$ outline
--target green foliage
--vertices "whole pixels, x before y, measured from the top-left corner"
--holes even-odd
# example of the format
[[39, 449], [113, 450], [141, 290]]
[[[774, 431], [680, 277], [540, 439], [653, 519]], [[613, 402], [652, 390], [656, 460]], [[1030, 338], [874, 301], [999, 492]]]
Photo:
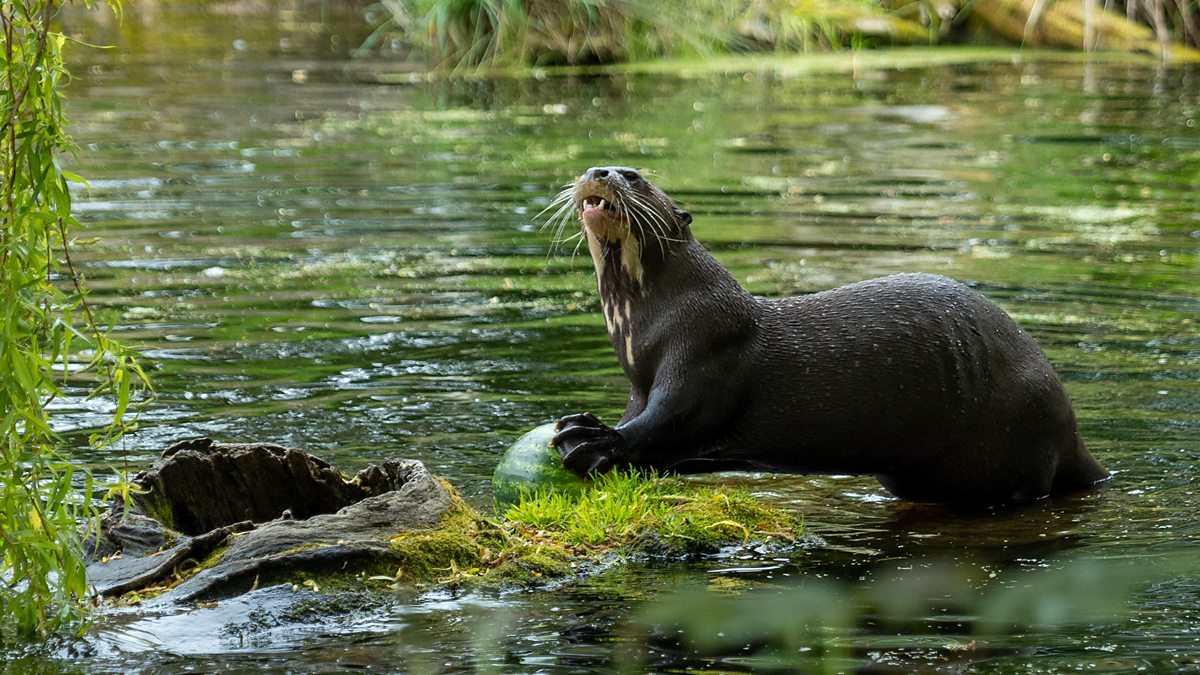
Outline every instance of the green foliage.
[[676, 0], [655, 3], [644, 0], [567, 0], [563, 2], [540, 0], [385, 0], [380, 4], [387, 10], [387, 19], [376, 32], [375, 38], [396, 30], [413, 47], [426, 52], [435, 64], [452, 67], [485, 65], [542, 64], [572, 64], [608, 62], [655, 54], [710, 50], [712, 36], [689, 22], [681, 26], [673, 21], [690, 8], [708, 13], [722, 5], [711, 0], [692, 4]]
[[[1195, 46], [1200, 38], [1200, 7], [1195, 0], [1126, 0], [1101, 6], [1086, 0], [1055, 0], [1028, 2], [1021, 0], [741, 0], [732, 3], [715, 0], [564, 0], [382, 0], [377, 6], [386, 18], [362, 49], [369, 49], [385, 35], [395, 34], [440, 67], [588, 64], [644, 59], [657, 56], [680, 57], [771, 50], [788, 52], [866, 47], [875, 44], [912, 44], [999, 38], [1017, 44], [1159, 53], [1180, 58], [1197, 58], [1193, 51], [1177, 48], [1179, 44]], [[1125, 12], [1110, 11], [1123, 5]]]
[[746, 492], [710, 487], [696, 487], [657, 476], [610, 472], [595, 479], [592, 489], [575, 494], [543, 490], [527, 496], [506, 511], [505, 520], [552, 533], [555, 539], [574, 546], [637, 547], [653, 542], [653, 548], [665, 547], [676, 554], [710, 550], [733, 541], [761, 540], [779, 537], [793, 539], [800, 526], [783, 511], [767, 507]]
[[732, 3], [715, 0], [565, 0], [383, 0], [387, 19], [363, 46], [368, 49], [384, 35], [395, 31], [415, 49], [426, 52], [436, 65], [453, 67], [603, 63], [661, 56], [691, 56], [765, 49], [804, 49], [849, 44], [853, 35], [869, 35], [890, 41], [922, 41], [927, 33], [920, 25], [898, 18], [874, 0], [748, 0]]
[[404, 533], [391, 541], [392, 550], [402, 558], [394, 574], [376, 575], [372, 580], [389, 582], [399, 588], [416, 583], [434, 583], [486, 588], [533, 585], [575, 574], [616, 554], [647, 552], [677, 556], [717, 550], [720, 546], [746, 542], [793, 541], [802, 527], [790, 515], [763, 504], [745, 492], [697, 486], [658, 477], [613, 472], [596, 478], [591, 488], [579, 494], [546, 489], [524, 496], [506, 511], [506, 521], [498, 523], [475, 513], [448, 484], [453, 504], [440, 526], [434, 530]]
[[742, 44], [748, 41], [751, 47], [793, 52], [836, 49], [844, 46], [861, 47], [872, 41], [887, 43], [916, 43], [931, 41], [929, 33], [920, 23], [907, 19], [890, 9], [890, 3], [873, 0], [749, 0], [731, 28]]
[[[48, 407], [68, 380], [88, 373], [97, 379], [91, 396], [111, 396], [116, 404], [112, 423], [91, 436], [98, 446], [115, 441], [127, 428], [130, 405], [146, 386], [146, 377], [131, 354], [99, 329], [69, 257], [70, 230], [79, 225], [72, 215], [68, 180], [82, 180], [61, 167], [57, 156], [72, 147], [62, 110], [60, 90], [69, 77], [62, 60], [66, 37], [49, 29], [60, 3], [53, 0], [23, 0], [0, 5], [4, 41], [0, 91], [3, 113], [0, 143], [2, 165], [0, 252], [0, 502], [0, 639], [45, 635], [80, 624], [87, 587], [77, 529], [81, 521], [95, 514], [90, 501], [93, 480], [85, 473], [81, 476], [56, 452], [60, 442], [51, 427]], [[85, 354], [85, 364], [72, 359]], [[83, 483], [82, 494], [73, 486]]]
[[[862, 652], [894, 650], [907, 646], [913, 653], [946, 653], [969, 661], [971, 652], [996, 637], [1032, 630], [1053, 631], [1072, 627], [1116, 624], [1127, 619], [1134, 593], [1155, 583], [1196, 573], [1195, 551], [1152, 559], [1124, 560], [1089, 557], [1050, 561], [1044, 570], [1003, 572], [928, 560], [900, 561], [877, 569], [873, 583], [843, 583], [812, 577], [795, 587], [752, 590], [738, 595], [693, 588], [670, 594], [644, 609], [638, 621], [642, 629], [675, 637], [698, 654], [739, 654], [746, 666], [802, 672], [848, 672], [862, 668]], [[975, 659], [995, 656], [982, 648]]]

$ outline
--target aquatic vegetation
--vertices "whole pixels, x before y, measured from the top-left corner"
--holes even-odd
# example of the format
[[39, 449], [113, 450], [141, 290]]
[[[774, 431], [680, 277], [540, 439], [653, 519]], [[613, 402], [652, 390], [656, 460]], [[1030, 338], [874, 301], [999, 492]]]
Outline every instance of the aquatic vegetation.
[[889, 42], [909, 43], [925, 40], [928, 32], [922, 25], [899, 17], [872, 0], [752, 0], [739, 3], [629, 0], [575, 0], [559, 3], [530, 0], [420, 0], [409, 2], [382, 2], [389, 16], [364, 47], [368, 48], [384, 34], [394, 31], [418, 50], [426, 51], [433, 63], [454, 68], [522, 64], [571, 65], [643, 59], [656, 56], [686, 56], [771, 49], [804, 50], [858, 44], [866, 38]]
[[886, 44], [955, 43], [999, 40], [1027, 46], [1154, 53], [1165, 58], [1200, 58], [1188, 45], [1196, 46], [1200, 33], [1196, 0], [1127, 0], [1124, 15], [1088, 1], [981, 0], [977, 2], [916, 0], [742, 0], [736, 3], [627, 0], [574, 0], [556, 3], [535, 0], [389, 0], [380, 3], [385, 18], [359, 51], [368, 50], [384, 36], [393, 33], [437, 66], [453, 69], [483, 66], [590, 64], [644, 59], [761, 51], [812, 51]]
[[749, 544], [770, 545], [795, 542], [803, 528], [792, 515], [762, 502], [742, 490], [692, 486], [685, 481], [650, 475], [611, 472], [595, 479], [592, 488], [579, 493], [545, 490], [523, 495], [519, 502], [509, 507], [500, 522], [485, 518], [467, 506], [447, 483], [454, 505], [437, 531], [408, 533], [392, 541], [393, 548], [402, 551], [406, 561], [389, 576], [377, 576], [372, 579], [398, 584], [431, 583], [490, 588], [534, 585], [575, 575], [610, 562], [614, 556], [651, 555], [678, 557], [718, 551], [723, 546]]
[[722, 545], [748, 541], [794, 540], [801, 528], [794, 518], [777, 508], [768, 506], [742, 490], [695, 486], [684, 480], [649, 474], [610, 472], [595, 478], [592, 489], [576, 493], [542, 490], [525, 496], [503, 514], [506, 520], [520, 528], [541, 531], [566, 545], [664, 552], [681, 555], [714, 551]]
[[392, 548], [401, 554], [402, 562], [387, 574], [370, 577], [373, 581], [384, 581], [398, 588], [414, 584], [433, 584], [468, 585], [475, 587], [526, 586], [546, 580], [565, 577], [575, 573], [582, 560], [565, 547], [527, 537], [515, 536], [510, 528], [482, 516], [463, 502], [460, 496], [446, 483], [447, 490], [452, 495], [452, 504], [440, 528], [431, 531], [407, 533], [392, 540]]

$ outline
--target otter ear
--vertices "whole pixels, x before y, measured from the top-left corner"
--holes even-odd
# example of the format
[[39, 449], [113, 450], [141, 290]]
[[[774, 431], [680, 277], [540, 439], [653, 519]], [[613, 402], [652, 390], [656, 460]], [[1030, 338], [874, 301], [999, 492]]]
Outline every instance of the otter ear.
[[675, 213], [676, 218], [684, 225], [690, 225], [692, 222], [692, 216], [689, 212], [676, 208]]

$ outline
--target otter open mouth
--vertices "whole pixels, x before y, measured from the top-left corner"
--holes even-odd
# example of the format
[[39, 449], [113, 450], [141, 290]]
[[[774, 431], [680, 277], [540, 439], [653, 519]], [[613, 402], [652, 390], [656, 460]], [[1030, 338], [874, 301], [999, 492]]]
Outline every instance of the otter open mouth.
[[599, 209], [610, 214], [616, 214], [617, 210], [616, 206], [606, 200], [606, 199], [596, 195], [591, 195], [583, 200], [581, 211], [587, 211], [593, 209]]

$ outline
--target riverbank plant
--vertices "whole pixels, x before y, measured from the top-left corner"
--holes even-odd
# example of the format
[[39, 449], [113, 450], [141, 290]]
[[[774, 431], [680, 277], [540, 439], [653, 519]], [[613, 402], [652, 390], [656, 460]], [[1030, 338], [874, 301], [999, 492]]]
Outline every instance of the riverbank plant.
[[624, 556], [652, 555], [674, 558], [713, 553], [726, 546], [792, 544], [804, 528], [791, 514], [762, 502], [742, 489], [700, 485], [677, 479], [633, 473], [608, 472], [582, 492], [544, 489], [525, 495], [506, 510], [499, 522], [482, 516], [464, 504], [451, 487], [447, 486], [456, 504], [438, 530], [405, 534], [392, 541], [393, 548], [403, 553], [406, 561], [392, 576], [374, 577], [379, 581], [390, 581], [399, 587], [416, 582], [479, 588], [526, 587], [578, 575]]
[[363, 45], [364, 52], [391, 34], [440, 69], [525, 65], [579, 65], [673, 57], [768, 51], [796, 52], [898, 44], [1008, 43], [1023, 46], [1155, 53], [1165, 59], [1200, 57], [1192, 48], [1200, 43], [1200, 0], [1128, 0], [1100, 3], [1096, 0], [739, 0], [735, 2], [667, 0], [563, 0], [382, 0], [371, 15], [383, 17], [373, 35]]
[[459, 68], [480, 66], [590, 64], [643, 59], [660, 56], [689, 56], [770, 49], [803, 50], [849, 44], [869, 36], [885, 41], [905, 43], [924, 40], [927, 30], [915, 23], [897, 18], [893, 12], [873, 0], [743, 0], [735, 3], [716, 0], [566, 0], [558, 3], [545, 0], [383, 0], [384, 20], [364, 46], [368, 49], [386, 34], [395, 34], [439, 67]]
[[[78, 224], [72, 216], [69, 182], [82, 180], [61, 167], [59, 156], [72, 148], [62, 110], [62, 89], [69, 77], [62, 58], [68, 39], [50, 28], [61, 3], [55, 0], [17, 0], [0, 4], [4, 67], [0, 75], [0, 154], [2, 161], [0, 228], [0, 638], [44, 636], [81, 626], [88, 589], [76, 528], [93, 515], [91, 475], [68, 462], [61, 453], [61, 440], [52, 428], [50, 407], [68, 388], [98, 382], [89, 395], [110, 397], [114, 404], [112, 423], [91, 436], [95, 446], [111, 445], [128, 427], [130, 406], [147, 384], [145, 375], [132, 355], [97, 326], [97, 319], [87, 301], [82, 280], [70, 259], [71, 234]], [[116, 0], [104, 3], [116, 12]]]

